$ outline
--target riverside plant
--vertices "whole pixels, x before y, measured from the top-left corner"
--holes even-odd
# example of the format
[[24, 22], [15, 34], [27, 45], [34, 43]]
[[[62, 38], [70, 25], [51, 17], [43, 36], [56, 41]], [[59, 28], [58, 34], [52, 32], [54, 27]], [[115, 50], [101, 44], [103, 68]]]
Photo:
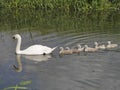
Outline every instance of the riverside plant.
[[0, 0], [0, 5], [1, 9], [15, 10], [24, 9], [32, 9], [36, 10], [51, 11], [58, 11], [58, 10], [62, 12], [84, 12], [86, 11], [95, 9], [96, 10], [101, 10], [113, 8], [120, 8], [120, 1], [118, 0]]

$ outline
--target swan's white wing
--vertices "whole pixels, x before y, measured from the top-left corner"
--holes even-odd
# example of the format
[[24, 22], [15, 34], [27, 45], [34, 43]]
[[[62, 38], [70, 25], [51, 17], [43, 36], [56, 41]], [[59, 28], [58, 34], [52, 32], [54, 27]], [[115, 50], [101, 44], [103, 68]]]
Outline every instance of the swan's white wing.
[[46, 53], [44, 54], [49, 54], [53, 51], [52, 48], [46, 46], [38, 45], [33, 45], [31, 46], [26, 49], [21, 51], [22, 54], [37, 55], [39, 54], [43, 54]]

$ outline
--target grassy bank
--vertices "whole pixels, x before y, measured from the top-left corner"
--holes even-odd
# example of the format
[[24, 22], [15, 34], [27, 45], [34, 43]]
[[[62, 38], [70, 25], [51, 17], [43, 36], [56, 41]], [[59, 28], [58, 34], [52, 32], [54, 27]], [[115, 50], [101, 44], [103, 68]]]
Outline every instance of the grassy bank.
[[[0, 31], [9, 30], [14, 30], [24, 28], [31, 28], [35, 30], [50, 29], [52, 30], [56, 28], [62, 30], [66, 30], [81, 29], [81, 30], [87, 27], [86, 31], [87, 30], [89, 31], [90, 30], [89, 26], [90, 28], [91, 26], [91, 30], [97, 30], [96, 27], [93, 29], [96, 25], [100, 26], [103, 28], [109, 26], [109, 24], [119, 24], [120, 20], [120, 0], [0, 0]], [[88, 25], [88, 27], [87, 26], [85, 25]]]
[[120, 9], [120, 0], [0, 0], [0, 9], [3, 10], [1, 9], [6, 9], [8, 11], [16, 10], [27, 9], [37, 10], [46, 11], [58, 11], [66, 13], [70, 13], [85, 12], [92, 10], [100, 10], [115, 9]]

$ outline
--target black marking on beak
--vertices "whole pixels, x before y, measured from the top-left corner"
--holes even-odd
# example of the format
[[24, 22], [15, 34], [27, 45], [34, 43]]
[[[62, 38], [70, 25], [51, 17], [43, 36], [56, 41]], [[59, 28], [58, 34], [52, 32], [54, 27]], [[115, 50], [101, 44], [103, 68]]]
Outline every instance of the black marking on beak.
[[12, 38], [15, 39], [14, 35]]
[[43, 55], [46, 55], [46, 53], [43, 53]]

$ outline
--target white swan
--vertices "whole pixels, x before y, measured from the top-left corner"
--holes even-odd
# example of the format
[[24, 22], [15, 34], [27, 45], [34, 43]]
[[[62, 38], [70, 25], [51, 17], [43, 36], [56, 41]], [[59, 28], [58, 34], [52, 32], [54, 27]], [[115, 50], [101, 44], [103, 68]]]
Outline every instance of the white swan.
[[98, 42], [94, 42], [95, 46], [95, 48], [105, 50], [106, 49], [105, 45], [99, 45]]
[[111, 44], [111, 41], [108, 41], [108, 45], [106, 47], [107, 49], [114, 48], [118, 46], [118, 44]]
[[88, 47], [88, 45], [85, 45], [85, 52], [95, 52], [99, 49], [95, 48]]
[[13, 39], [17, 39], [16, 53], [17, 54], [31, 55], [35, 55], [48, 54], [52, 53], [53, 50], [57, 48], [58, 47], [51, 48], [46, 46], [40, 45], [33, 45], [24, 50], [20, 50], [21, 44], [21, 36], [19, 34], [15, 34], [13, 37]]

